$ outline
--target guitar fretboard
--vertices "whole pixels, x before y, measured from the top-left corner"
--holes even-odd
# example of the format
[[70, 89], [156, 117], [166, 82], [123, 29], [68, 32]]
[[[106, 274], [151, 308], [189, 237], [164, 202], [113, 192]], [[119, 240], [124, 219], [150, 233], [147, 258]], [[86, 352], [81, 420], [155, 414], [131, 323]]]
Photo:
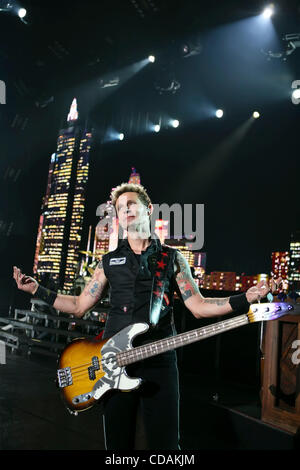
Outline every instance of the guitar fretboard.
[[178, 335], [169, 337], [122, 352], [117, 354], [117, 361], [119, 366], [125, 366], [153, 356], [161, 354], [167, 351], [173, 350], [177, 348], [200, 340], [238, 327], [250, 323], [247, 314], [246, 314], [227, 320], [215, 323], [211, 325], [192, 330]]

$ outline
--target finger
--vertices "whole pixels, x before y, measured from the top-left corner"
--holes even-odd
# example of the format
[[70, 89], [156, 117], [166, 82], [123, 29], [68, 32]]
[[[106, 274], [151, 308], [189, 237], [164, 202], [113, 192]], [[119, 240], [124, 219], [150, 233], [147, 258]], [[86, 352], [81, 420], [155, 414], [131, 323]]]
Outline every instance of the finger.
[[22, 274], [21, 270], [19, 269], [17, 269], [17, 283], [19, 288], [22, 284], [21, 280], [23, 275]]
[[14, 265], [13, 272], [13, 276], [16, 280], [17, 278], [18, 271], [16, 267]]
[[267, 282], [263, 280], [261, 281], [257, 284], [257, 287], [261, 289], [264, 288], [268, 287], [267, 283], [265, 283]]
[[260, 281], [258, 284], [259, 289], [263, 289], [268, 288], [268, 286], [266, 282], [264, 281]]
[[23, 284], [25, 283], [26, 276], [23, 274], [20, 276], [20, 283]]
[[279, 279], [272, 279], [272, 292], [274, 292], [279, 289], [280, 286], [282, 282], [282, 278], [277, 278]]
[[17, 282], [18, 282], [19, 278], [19, 269], [17, 268], [15, 268], [14, 273], [14, 277]]

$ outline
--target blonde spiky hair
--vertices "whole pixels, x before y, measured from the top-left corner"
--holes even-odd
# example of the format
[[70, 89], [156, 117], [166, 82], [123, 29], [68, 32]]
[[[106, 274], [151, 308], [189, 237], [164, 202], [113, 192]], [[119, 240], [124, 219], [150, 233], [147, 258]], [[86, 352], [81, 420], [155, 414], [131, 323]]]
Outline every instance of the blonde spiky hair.
[[111, 193], [111, 201], [116, 210], [116, 202], [120, 195], [126, 192], [135, 192], [137, 193], [139, 198], [143, 204], [147, 207], [151, 204], [151, 201], [146, 190], [142, 185], [134, 183], [122, 183], [116, 187]]

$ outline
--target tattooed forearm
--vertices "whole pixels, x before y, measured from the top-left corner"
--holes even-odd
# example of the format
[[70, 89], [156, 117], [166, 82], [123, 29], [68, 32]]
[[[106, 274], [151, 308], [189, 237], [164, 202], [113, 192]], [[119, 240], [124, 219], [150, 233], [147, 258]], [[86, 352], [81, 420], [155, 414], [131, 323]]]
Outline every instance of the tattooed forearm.
[[228, 304], [229, 298], [205, 298], [204, 301], [204, 303], [208, 303], [218, 305], [226, 305], [227, 302]]
[[100, 280], [101, 279], [99, 269], [103, 269], [103, 267], [102, 260], [100, 260], [97, 266], [96, 270], [91, 279], [84, 290], [84, 294], [92, 297], [96, 300], [99, 300], [105, 287], [105, 283]]
[[182, 254], [178, 253], [176, 258], [177, 264], [177, 271], [176, 280], [180, 291], [182, 296], [183, 301], [187, 300], [190, 297], [199, 293], [198, 287], [192, 276], [190, 267], [187, 261]]
[[192, 275], [191, 269], [185, 257], [179, 251], [176, 255], [175, 272], [176, 281], [180, 291], [182, 299], [187, 307], [193, 314], [196, 318], [211, 317], [215, 317], [226, 314], [232, 311], [229, 302], [229, 298], [207, 298], [203, 297]]

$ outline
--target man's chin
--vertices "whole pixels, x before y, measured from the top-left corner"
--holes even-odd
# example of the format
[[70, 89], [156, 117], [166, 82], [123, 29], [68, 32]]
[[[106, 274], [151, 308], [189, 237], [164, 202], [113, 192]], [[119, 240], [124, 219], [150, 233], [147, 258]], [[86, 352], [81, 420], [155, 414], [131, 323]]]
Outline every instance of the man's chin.
[[137, 228], [137, 224], [133, 221], [130, 223], [128, 223], [126, 228], [124, 229], [127, 230], [130, 234], [132, 231], [132, 233], [136, 232], [138, 227]]

